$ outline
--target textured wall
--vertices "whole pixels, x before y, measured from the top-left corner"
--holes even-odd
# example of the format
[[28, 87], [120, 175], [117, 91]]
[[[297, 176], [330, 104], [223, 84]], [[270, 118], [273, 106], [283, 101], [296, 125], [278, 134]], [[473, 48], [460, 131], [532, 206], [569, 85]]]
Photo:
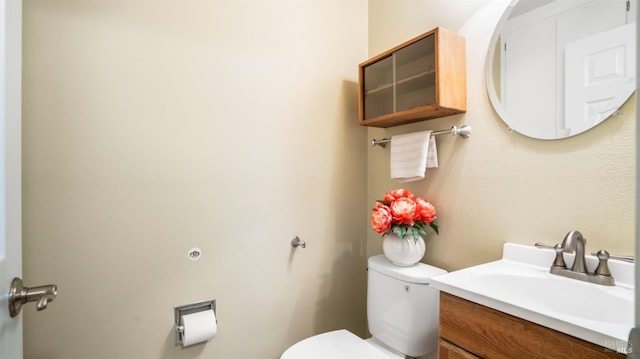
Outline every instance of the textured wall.
[[[366, 130], [357, 126], [357, 64], [367, 57], [367, 1], [355, 1], [73, 1], [25, 0], [24, 5], [24, 273], [26, 283], [58, 283], [60, 296], [43, 312], [25, 311], [25, 358], [278, 358], [284, 349], [305, 336], [344, 327], [365, 335], [366, 233], [366, 186]], [[173, 347], [173, 306], [217, 298], [219, 334], [212, 342], [183, 349]], [[289, 241], [296, 234], [309, 244], [305, 250], [292, 251]], [[200, 246], [203, 256], [197, 261], [189, 261], [187, 251]]]
[[[499, 259], [504, 241], [531, 245], [539, 241], [555, 245], [570, 229], [580, 230], [588, 240], [587, 249], [593, 251], [604, 248], [613, 253], [630, 254], [634, 252], [634, 225], [635, 136], [636, 94], [622, 107], [623, 117], [609, 120], [588, 132], [569, 139], [554, 141], [533, 140], [517, 133], [509, 133], [506, 126], [493, 110], [486, 93], [485, 78], [485, 59], [494, 27], [508, 1], [500, 0], [473, 1], [467, 0], [402, 1], [370, 0], [369, 55], [372, 56], [438, 25], [457, 32], [466, 38], [467, 50], [468, 111], [464, 114], [387, 129], [369, 129], [368, 138], [379, 138], [426, 129], [439, 130], [455, 125], [470, 124], [474, 131], [469, 140], [448, 136], [437, 137], [440, 168], [427, 170], [426, 179], [403, 185], [389, 178], [389, 151], [377, 147], [368, 149], [368, 204], [370, 209], [390, 189], [405, 187], [431, 200], [439, 211], [441, 234], [428, 240], [424, 262], [450, 270]], [[368, 254], [381, 253], [381, 241], [376, 233], [368, 229]], [[532, 97], [530, 106], [545, 106]]]

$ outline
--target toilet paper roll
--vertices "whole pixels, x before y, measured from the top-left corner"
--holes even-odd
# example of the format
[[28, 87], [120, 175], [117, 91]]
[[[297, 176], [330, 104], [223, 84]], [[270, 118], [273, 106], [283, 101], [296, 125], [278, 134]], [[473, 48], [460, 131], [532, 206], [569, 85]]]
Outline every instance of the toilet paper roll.
[[215, 337], [217, 333], [217, 326], [215, 314], [213, 310], [207, 310], [198, 312], [182, 316], [182, 324], [184, 329], [183, 340], [183, 346], [186, 346], [207, 341]]

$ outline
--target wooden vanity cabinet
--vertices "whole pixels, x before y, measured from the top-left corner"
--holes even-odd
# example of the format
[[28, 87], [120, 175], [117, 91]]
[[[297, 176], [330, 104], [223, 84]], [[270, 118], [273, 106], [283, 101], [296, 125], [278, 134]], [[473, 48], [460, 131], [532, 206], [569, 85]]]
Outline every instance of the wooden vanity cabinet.
[[440, 325], [438, 359], [475, 359], [480, 358], [503, 359], [588, 359], [622, 359], [626, 356], [571, 336], [469, 301], [446, 293], [440, 292]]
[[466, 46], [464, 38], [448, 30], [441, 28], [435, 28], [377, 56], [359, 65], [359, 124], [365, 126], [388, 127], [466, 112]]
[[442, 339], [439, 339], [438, 348], [438, 358], [441, 359], [481, 359], [481, 358], [461, 348]]

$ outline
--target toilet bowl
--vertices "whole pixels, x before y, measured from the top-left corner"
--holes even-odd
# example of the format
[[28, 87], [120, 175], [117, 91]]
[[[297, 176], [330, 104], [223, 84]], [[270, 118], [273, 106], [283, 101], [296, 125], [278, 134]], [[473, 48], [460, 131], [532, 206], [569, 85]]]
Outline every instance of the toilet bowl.
[[369, 258], [368, 266], [367, 313], [370, 333], [374, 336], [365, 340], [344, 329], [319, 334], [302, 340], [288, 348], [282, 355], [281, 359], [402, 359], [405, 355], [417, 357], [437, 351], [439, 292], [428, 285], [430, 278], [447, 273], [445, 270], [421, 263], [406, 268], [394, 265], [382, 255]]

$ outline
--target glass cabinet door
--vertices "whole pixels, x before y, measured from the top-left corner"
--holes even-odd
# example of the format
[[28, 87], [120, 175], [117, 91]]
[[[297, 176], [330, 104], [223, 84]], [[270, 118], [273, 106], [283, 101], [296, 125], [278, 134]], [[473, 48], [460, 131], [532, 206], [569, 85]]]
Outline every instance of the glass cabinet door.
[[436, 103], [435, 83], [435, 67], [434, 36], [431, 35], [411, 45], [399, 50], [394, 55], [396, 59], [396, 111], [402, 111], [418, 107], [425, 106]]
[[393, 54], [364, 68], [364, 72], [365, 112], [365, 119], [373, 118], [393, 113], [395, 108], [394, 103], [394, 99]]

